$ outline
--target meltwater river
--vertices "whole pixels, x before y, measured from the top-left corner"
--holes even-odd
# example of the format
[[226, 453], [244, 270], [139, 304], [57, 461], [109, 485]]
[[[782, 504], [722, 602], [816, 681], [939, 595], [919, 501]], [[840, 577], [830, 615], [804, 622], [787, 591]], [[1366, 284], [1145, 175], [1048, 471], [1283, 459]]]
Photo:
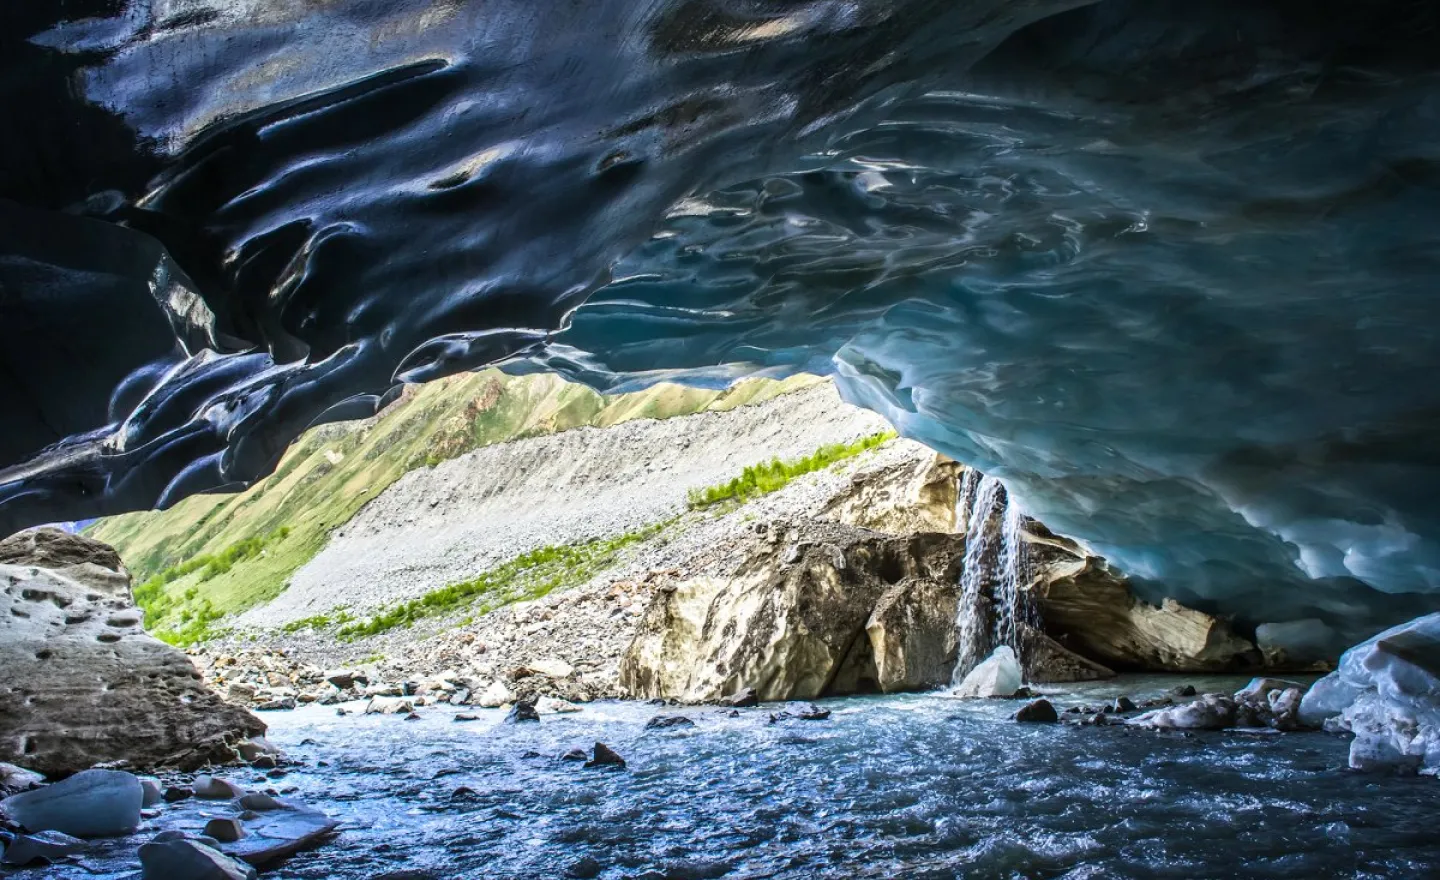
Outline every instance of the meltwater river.
[[[501, 712], [479, 710], [480, 720], [456, 723], [451, 709], [422, 709], [420, 721], [391, 716], [346, 716], [320, 706], [268, 715], [271, 741], [300, 763], [279, 781], [246, 770], [232, 777], [245, 785], [296, 787], [291, 795], [342, 819], [342, 832], [330, 842], [262, 875], [277, 878], [448, 880], [455, 878], [986, 878], [1440, 877], [1440, 784], [1435, 779], [1364, 776], [1345, 770], [1347, 741], [1324, 734], [1159, 733], [1123, 728], [1015, 724], [1008, 719], [1020, 701], [962, 701], [930, 694], [823, 701], [829, 720], [768, 722], [773, 706], [741, 711], [735, 718], [716, 708], [662, 709], [637, 703], [599, 703], [534, 724], [503, 725]], [[1244, 679], [1131, 677], [1100, 684], [1071, 686], [1052, 696], [1059, 708], [1126, 694], [1143, 699], [1185, 682], [1207, 690], [1235, 690]], [[54, 877], [116, 876], [145, 833], [80, 866], [50, 868]], [[630, 762], [624, 771], [587, 769], [558, 755], [598, 740], [610, 744]], [[690, 729], [646, 730], [644, 724], [658, 713], [683, 713], [696, 722]]]

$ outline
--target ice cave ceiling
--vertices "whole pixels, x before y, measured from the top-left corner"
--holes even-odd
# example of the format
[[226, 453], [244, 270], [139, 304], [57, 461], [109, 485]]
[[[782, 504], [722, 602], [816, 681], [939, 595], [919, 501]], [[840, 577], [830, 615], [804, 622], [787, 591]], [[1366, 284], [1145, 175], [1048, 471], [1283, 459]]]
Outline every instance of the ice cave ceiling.
[[1435, 381], [1440, 266], [1440, 3], [1232, 0], [310, 0], [37, 0], [6, 4], [0, 22], [0, 535], [31, 524], [155, 506], [262, 477], [308, 424], [371, 412], [396, 385], [507, 360], [517, 369], [556, 369], [604, 388], [680, 374], [701, 381], [761, 370], [834, 372], [849, 398], [884, 412], [906, 433], [1005, 479], [1028, 512], [1081, 539], [1160, 592], [1257, 621], [1317, 616], [1358, 626], [1432, 610], [1440, 590], [1440, 386]]

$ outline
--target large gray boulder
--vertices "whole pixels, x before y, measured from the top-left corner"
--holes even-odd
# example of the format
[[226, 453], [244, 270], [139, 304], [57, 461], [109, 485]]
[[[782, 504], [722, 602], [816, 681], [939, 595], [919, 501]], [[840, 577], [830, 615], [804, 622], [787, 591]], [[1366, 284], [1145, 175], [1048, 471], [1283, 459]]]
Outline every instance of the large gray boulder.
[[0, 800], [0, 810], [31, 832], [56, 831], [79, 838], [114, 836], [132, 832], [140, 823], [144, 792], [140, 780], [132, 774], [115, 770], [92, 769], [78, 773], [62, 781]]
[[227, 704], [207, 688], [185, 654], [145, 634], [141, 614], [132, 602], [129, 576], [109, 546], [50, 528], [25, 533], [0, 541], [0, 702], [0, 759], [49, 775], [64, 775], [108, 761], [125, 760], [132, 766], [174, 765], [185, 769], [234, 759], [230, 744], [263, 733], [265, 726], [247, 711]]

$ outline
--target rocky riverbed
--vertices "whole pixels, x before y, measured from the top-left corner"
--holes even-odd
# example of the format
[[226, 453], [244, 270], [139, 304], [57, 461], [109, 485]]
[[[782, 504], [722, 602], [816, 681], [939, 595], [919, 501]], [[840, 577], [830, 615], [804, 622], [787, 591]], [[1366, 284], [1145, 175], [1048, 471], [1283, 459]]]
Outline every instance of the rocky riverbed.
[[[733, 878], [1024, 876], [1123, 877], [1258, 875], [1281, 878], [1430, 876], [1440, 869], [1440, 841], [1433, 836], [1433, 781], [1347, 772], [1345, 739], [1317, 732], [1267, 735], [1251, 731], [1153, 731], [1128, 726], [1014, 723], [1018, 700], [957, 700], [937, 693], [824, 700], [825, 718], [780, 717], [778, 703], [749, 709], [664, 707], [603, 701], [532, 723], [506, 724], [503, 710], [424, 707], [417, 716], [346, 714], [319, 705], [272, 715], [270, 741], [285, 753], [278, 770], [232, 770], [232, 780], [321, 808], [339, 822], [338, 836], [267, 870], [266, 877], [413, 880], [465, 877]], [[164, 808], [137, 833], [88, 844], [85, 850], [25, 876], [69, 880], [126, 877], [138, 867], [136, 849], [163, 827], [194, 827], [239, 812], [230, 802], [188, 800]], [[1247, 684], [1241, 677], [1129, 677], [1041, 690], [1065, 719], [1075, 707], [1178, 699], [1175, 688], [1229, 694]], [[566, 756], [577, 750], [592, 758], [597, 740], [624, 757], [625, 767], [589, 767]], [[682, 717], [692, 723], [654, 726], [653, 719]]]

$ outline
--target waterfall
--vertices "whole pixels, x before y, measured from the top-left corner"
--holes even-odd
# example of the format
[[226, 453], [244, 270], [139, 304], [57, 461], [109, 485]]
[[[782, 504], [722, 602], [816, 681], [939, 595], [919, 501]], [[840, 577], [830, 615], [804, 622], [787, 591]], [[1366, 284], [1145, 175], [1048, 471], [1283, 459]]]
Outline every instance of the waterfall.
[[956, 505], [956, 530], [963, 528], [966, 534], [966, 545], [960, 581], [960, 595], [956, 622], [959, 646], [953, 681], [957, 683], [995, 647], [1008, 644], [1020, 656], [1019, 623], [1023, 617], [1024, 543], [1021, 534], [1024, 516], [1017, 505], [1009, 503], [1008, 496], [999, 480], [968, 468], [963, 475]]

